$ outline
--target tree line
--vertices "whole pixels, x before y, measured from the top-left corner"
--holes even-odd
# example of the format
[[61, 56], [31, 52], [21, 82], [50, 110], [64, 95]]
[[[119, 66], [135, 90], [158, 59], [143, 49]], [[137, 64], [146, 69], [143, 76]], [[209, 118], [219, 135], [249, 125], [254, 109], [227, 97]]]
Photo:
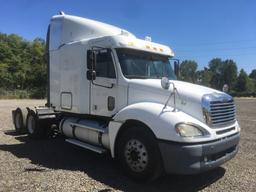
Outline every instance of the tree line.
[[41, 38], [37, 38], [32, 41], [28, 41], [17, 35], [13, 34], [8, 35], [0, 32], [0, 97], [2, 98], [6, 97], [11, 98], [44, 98], [46, 94], [47, 72], [47, 68], [46, 63], [44, 59], [45, 45], [45, 40]]
[[211, 87], [218, 90], [223, 90], [224, 85], [228, 86], [228, 93], [234, 96], [256, 96], [256, 69], [252, 70], [249, 75], [242, 69], [238, 72], [236, 63], [232, 59], [222, 60], [219, 58], [215, 58], [210, 60], [207, 67], [202, 70], [198, 70], [198, 65], [196, 61], [190, 60], [186, 60], [180, 63], [180, 75], [179, 79], [182, 80]]
[[[44, 57], [46, 43], [44, 39], [40, 38], [37, 38], [32, 41], [28, 41], [17, 35], [13, 34], [8, 35], [0, 32], [0, 98], [46, 98], [47, 70], [47, 66]], [[198, 70], [198, 65], [195, 61], [189, 60], [183, 61], [180, 65], [180, 74], [179, 79], [190, 82], [203, 85], [217, 89], [222, 90], [224, 84], [227, 84], [229, 88], [229, 93], [234, 96], [256, 96], [256, 69], [252, 70], [249, 75], [242, 69], [238, 72], [236, 63], [232, 60], [222, 60], [219, 58], [213, 58], [203, 70]]]

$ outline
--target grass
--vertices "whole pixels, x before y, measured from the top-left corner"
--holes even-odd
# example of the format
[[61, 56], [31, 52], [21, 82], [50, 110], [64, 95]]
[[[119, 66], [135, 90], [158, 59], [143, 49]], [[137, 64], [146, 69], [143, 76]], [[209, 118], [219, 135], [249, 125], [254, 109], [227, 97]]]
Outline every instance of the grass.
[[45, 97], [45, 93], [41, 91], [43, 90], [38, 89], [30, 90], [21, 90], [17, 89], [13, 90], [8, 90], [0, 88], [0, 99], [44, 99]]

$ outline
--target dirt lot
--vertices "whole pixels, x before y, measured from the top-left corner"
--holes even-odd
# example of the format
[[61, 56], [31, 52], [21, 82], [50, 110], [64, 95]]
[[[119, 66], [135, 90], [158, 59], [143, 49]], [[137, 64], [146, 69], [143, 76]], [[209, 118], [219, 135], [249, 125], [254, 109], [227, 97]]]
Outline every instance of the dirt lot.
[[256, 191], [256, 99], [237, 99], [237, 114], [242, 129], [241, 134], [240, 150], [236, 158], [227, 163], [223, 166], [212, 171], [203, 174], [192, 176], [181, 176], [173, 175], [165, 176], [156, 182], [145, 185], [135, 183], [123, 175], [114, 161], [107, 155], [102, 156], [66, 143], [62, 137], [58, 137], [54, 139], [42, 140], [31, 140], [25, 135], [16, 135], [13, 131], [13, 127], [11, 119], [11, 110], [18, 106], [30, 106], [43, 105], [45, 101], [39, 100], [0, 100], [0, 191], [99, 191], [103, 192], [112, 191], [195, 191], [199, 190], [206, 191]]

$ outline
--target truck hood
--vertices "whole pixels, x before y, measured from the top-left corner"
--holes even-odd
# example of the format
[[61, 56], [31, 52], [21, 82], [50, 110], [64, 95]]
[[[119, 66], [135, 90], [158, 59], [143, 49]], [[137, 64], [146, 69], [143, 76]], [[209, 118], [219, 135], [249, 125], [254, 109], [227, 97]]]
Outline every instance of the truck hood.
[[[176, 108], [203, 122], [204, 122], [201, 101], [203, 95], [207, 94], [222, 93], [222, 92], [206, 87], [198, 85], [181, 81], [171, 80], [170, 82], [174, 83], [175, 87], [177, 88], [178, 94], [176, 94]], [[131, 104], [139, 102], [154, 102], [158, 103], [165, 104], [169, 96], [173, 89], [172, 83], [167, 91], [161, 87], [161, 79], [132, 79], [129, 83], [128, 99], [128, 103]], [[168, 103], [169, 106], [174, 107], [174, 97], [172, 96]]]

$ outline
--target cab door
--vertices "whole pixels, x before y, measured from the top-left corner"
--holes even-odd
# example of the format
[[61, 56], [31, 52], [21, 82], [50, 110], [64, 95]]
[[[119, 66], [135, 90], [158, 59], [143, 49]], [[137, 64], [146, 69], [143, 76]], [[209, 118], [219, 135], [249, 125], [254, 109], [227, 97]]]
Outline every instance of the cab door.
[[115, 67], [113, 54], [111, 49], [93, 48], [87, 51], [87, 67], [88, 69], [87, 74], [87, 78], [90, 79], [90, 114], [95, 115], [112, 117], [117, 111], [117, 105], [116, 107], [117, 99], [117, 77]]

